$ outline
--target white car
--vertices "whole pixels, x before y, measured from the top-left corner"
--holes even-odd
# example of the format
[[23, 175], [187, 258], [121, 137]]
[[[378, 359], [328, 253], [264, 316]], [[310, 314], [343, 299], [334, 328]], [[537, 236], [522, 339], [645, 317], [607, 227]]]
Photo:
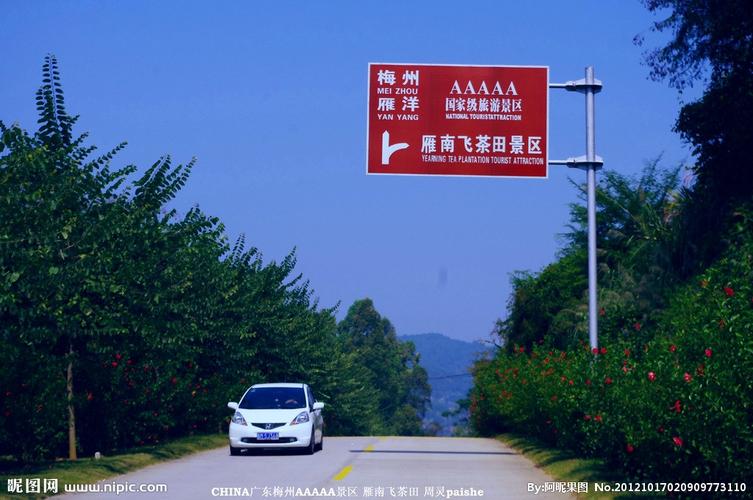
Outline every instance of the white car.
[[231, 455], [239, 455], [243, 449], [278, 448], [299, 448], [310, 454], [323, 448], [323, 418], [321, 414], [325, 403], [315, 401], [312, 389], [305, 383], [271, 383], [252, 385], [244, 394], [239, 403], [229, 402], [227, 406], [235, 411], [229, 426], [229, 446]]

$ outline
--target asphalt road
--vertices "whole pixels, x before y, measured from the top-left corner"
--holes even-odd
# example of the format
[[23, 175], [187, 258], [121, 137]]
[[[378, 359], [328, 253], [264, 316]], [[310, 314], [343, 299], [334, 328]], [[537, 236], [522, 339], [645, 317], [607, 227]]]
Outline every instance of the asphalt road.
[[387, 437], [326, 437], [323, 450], [312, 456], [273, 452], [230, 457], [227, 448], [213, 450], [153, 466], [100, 483], [100, 485], [161, 483], [167, 485], [167, 493], [88, 493], [64, 495], [65, 499], [121, 499], [125, 498], [156, 499], [203, 499], [219, 497], [238, 498], [321, 498], [320, 493], [354, 499], [385, 498], [484, 498], [488, 499], [549, 498], [568, 498], [565, 494], [534, 494], [528, 492], [528, 482], [543, 486], [552, 480], [529, 461], [495, 440], [479, 438]]

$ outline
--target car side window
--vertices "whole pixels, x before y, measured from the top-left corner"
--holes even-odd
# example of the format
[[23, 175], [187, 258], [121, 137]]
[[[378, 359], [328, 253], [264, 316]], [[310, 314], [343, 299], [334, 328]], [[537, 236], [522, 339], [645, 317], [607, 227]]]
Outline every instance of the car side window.
[[313, 395], [313, 393], [309, 385], [307, 388], [309, 404], [309, 408], [312, 409], [313, 409], [313, 405], [316, 400], [315, 399]]

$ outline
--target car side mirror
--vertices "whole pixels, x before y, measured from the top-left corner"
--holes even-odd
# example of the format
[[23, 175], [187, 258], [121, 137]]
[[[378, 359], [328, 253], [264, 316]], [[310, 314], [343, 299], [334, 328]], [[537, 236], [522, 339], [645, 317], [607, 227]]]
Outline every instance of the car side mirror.
[[313, 409], [314, 411], [323, 409], [325, 405], [323, 402], [315, 402], [313, 405]]
[[237, 410], [238, 408], [238, 403], [236, 402], [228, 402], [227, 404], [228, 408], [232, 409], [233, 410]]

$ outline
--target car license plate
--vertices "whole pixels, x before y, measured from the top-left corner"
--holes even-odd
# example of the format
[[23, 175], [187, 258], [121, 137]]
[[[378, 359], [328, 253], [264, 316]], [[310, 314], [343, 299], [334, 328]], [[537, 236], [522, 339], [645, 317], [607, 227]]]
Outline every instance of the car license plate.
[[277, 432], [259, 432], [261, 433], [257, 433], [257, 440], [264, 441], [270, 441], [279, 440], [279, 433]]

